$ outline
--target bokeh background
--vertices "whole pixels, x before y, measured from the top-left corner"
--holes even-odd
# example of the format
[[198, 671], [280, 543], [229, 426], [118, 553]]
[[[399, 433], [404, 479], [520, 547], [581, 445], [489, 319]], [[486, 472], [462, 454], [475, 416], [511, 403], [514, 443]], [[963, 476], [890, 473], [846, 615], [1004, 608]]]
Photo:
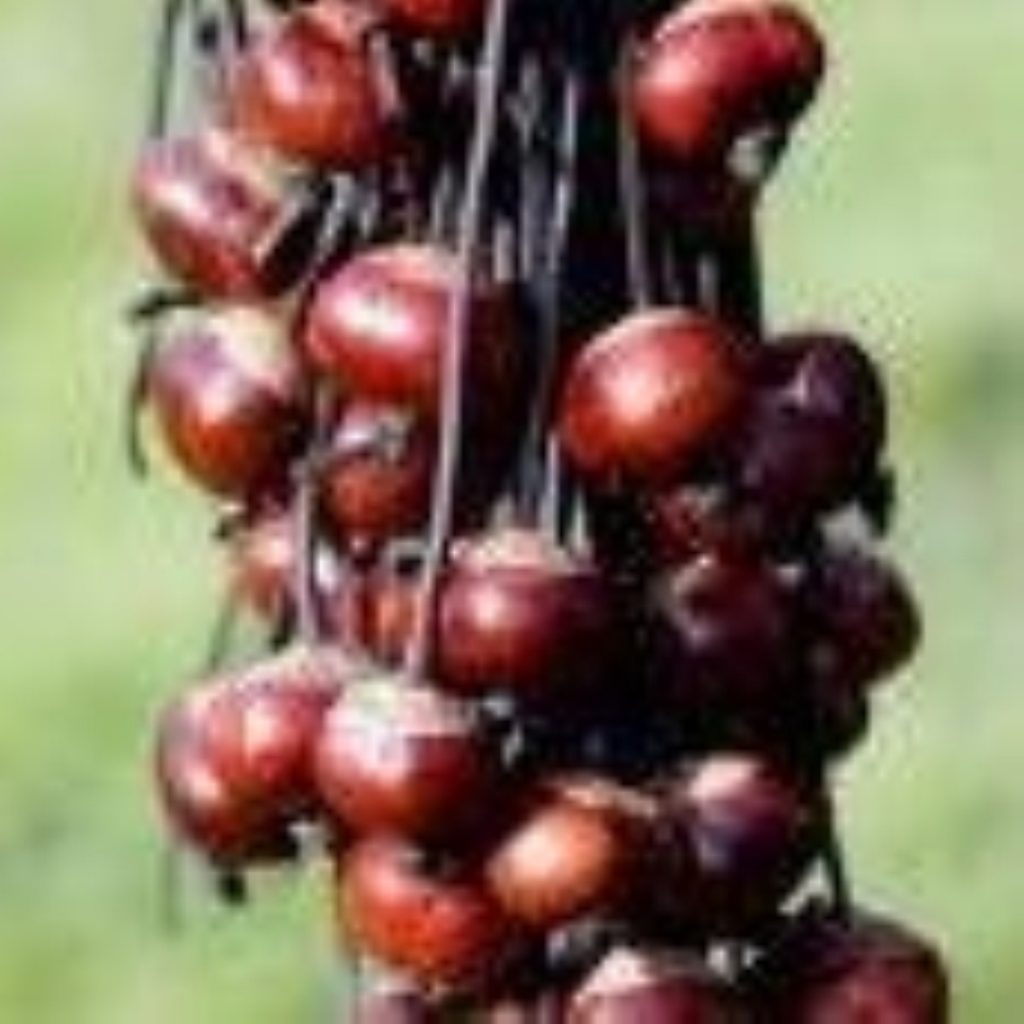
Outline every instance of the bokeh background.
[[[141, 263], [127, 222], [123, 185], [142, 115], [151, 1], [4, 0], [0, 5], [0, 1018], [26, 1024], [200, 1024], [324, 1020], [332, 983], [326, 915], [315, 880], [270, 882], [247, 916], [217, 911], [192, 887], [184, 933], [171, 938], [160, 928], [159, 843], [147, 785], [146, 751], [153, 708], [194, 664], [218, 589], [203, 507], [171, 477], [141, 489], [129, 480], [118, 450], [119, 407], [130, 343], [117, 318]], [[943, 941], [956, 969], [959, 1022], [1013, 1024], [1024, 1018], [1024, 553], [1024, 131], [1024, 5], [1017, 0], [810, 0], [831, 33], [835, 62], [831, 84], [772, 193], [765, 218], [772, 318], [779, 324], [834, 322], [860, 332], [890, 371], [896, 414], [895, 451], [904, 486], [901, 524], [893, 543], [920, 588], [929, 623], [925, 653], [882, 700], [873, 737], [843, 776], [844, 815], [859, 890], [866, 899], [917, 921]]]

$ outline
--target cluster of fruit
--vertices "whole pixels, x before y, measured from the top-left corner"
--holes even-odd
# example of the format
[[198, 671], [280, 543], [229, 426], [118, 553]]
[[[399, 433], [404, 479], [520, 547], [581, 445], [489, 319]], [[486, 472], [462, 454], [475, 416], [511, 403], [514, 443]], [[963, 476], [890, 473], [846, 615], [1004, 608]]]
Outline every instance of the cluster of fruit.
[[667, 13], [656, 0], [579, 4], [561, 0], [222, 0], [202, 5], [166, 0], [153, 123], [134, 178], [137, 218], [167, 280], [134, 309], [144, 337], [131, 414], [150, 409], [176, 462], [220, 504], [232, 603], [266, 625], [268, 653], [242, 666], [216, 657], [206, 677], [164, 709], [155, 750], [158, 786], [174, 838], [207, 861], [234, 892], [251, 869], [311, 856], [331, 863], [340, 942], [365, 969], [365, 990], [343, 1019], [373, 1022], [467, 1019], [584, 1024], [678, 1024], [748, 1020], [810, 1024], [942, 1024], [948, 1013], [944, 967], [928, 942], [851, 904], [828, 785], [832, 766], [865, 732], [871, 688], [906, 662], [919, 640], [917, 609], [900, 574], [872, 548], [890, 513], [885, 391], [874, 361], [854, 339], [819, 330], [765, 337], [753, 219], [760, 193], [825, 70], [824, 46], [812, 22], [783, 0], [695, 0]]

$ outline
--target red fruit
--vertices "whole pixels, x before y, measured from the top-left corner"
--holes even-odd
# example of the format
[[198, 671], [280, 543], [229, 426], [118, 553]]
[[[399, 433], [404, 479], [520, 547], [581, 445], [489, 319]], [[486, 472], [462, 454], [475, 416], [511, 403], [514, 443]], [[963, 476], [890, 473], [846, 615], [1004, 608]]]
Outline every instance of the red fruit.
[[623, 479], [645, 484], [668, 482], [682, 475], [731, 423], [745, 395], [744, 379], [737, 356], [737, 339], [720, 323], [701, 314], [666, 308], [631, 314], [587, 345], [570, 367], [561, 405], [560, 436], [570, 456], [582, 471], [610, 483]]
[[280, 22], [244, 51], [235, 70], [230, 99], [234, 124], [244, 135], [292, 159], [345, 168], [360, 168], [378, 159], [386, 147], [389, 133], [387, 105], [382, 83], [368, 50], [366, 17], [352, 5], [323, 0], [287, 13]]
[[165, 810], [174, 831], [220, 866], [233, 867], [288, 855], [294, 846], [289, 827], [313, 810], [316, 800], [309, 767], [312, 748], [326, 712], [352, 671], [346, 661], [329, 650], [298, 648], [201, 685], [172, 703], [161, 716], [156, 753], [156, 776]]
[[609, 953], [586, 980], [572, 1000], [566, 1020], [568, 1024], [726, 1024], [737, 1021], [735, 1008], [723, 982], [695, 957], [669, 950], [619, 947]]
[[217, 313], [193, 318], [160, 342], [154, 354], [147, 381], [148, 395], [169, 447], [183, 469], [199, 485], [221, 496], [247, 498], [278, 483], [287, 472], [288, 460], [302, 440], [305, 419], [297, 367], [276, 321], [256, 311], [234, 307]]
[[[707, 0], [678, 9], [663, 21], [640, 56], [633, 85], [633, 108], [643, 137], [671, 158], [695, 165], [719, 165], [731, 156], [739, 161], [738, 142], [783, 134], [811, 103], [825, 68], [824, 46], [818, 31], [803, 12], [781, 0]], [[751, 168], [755, 177], [763, 168]]]
[[325, 481], [325, 509], [341, 535], [351, 544], [373, 548], [392, 538], [415, 531], [424, 524], [429, 515], [435, 454], [435, 428], [416, 414], [393, 407], [357, 401], [344, 409], [332, 439]]
[[663, 793], [662, 812], [665, 875], [655, 880], [654, 907], [667, 912], [668, 917], [715, 934], [737, 934], [760, 922], [791, 891], [810, 861], [816, 833], [814, 815], [802, 789], [766, 762], [753, 755], [721, 754], [707, 758], [688, 774], [669, 785]]
[[[359, 397], [402, 406], [406, 405], [430, 414], [438, 410], [443, 356], [448, 344], [450, 309], [456, 274], [454, 258], [447, 250], [429, 246], [400, 243], [367, 250], [348, 262], [320, 285], [310, 315], [304, 342], [314, 362]], [[468, 356], [469, 390], [493, 401], [495, 395], [507, 396], [517, 377], [518, 356], [513, 350], [513, 315], [510, 295], [506, 288], [477, 282], [471, 302], [471, 333]]]
[[746, 556], [710, 552], [672, 572], [656, 586], [657, 607], [667, 628], [666, 632], [674, 673], [672, 681], [682, 706], [700, 710], [720, 710], [733, 713], [754, 712], [776, 701], [793, 663], [795, 648], [794, 622], [789, 596], [772, 564]]
[[261, 299], [290, 283], [288, 269], [272, 267], [267, 259], [267, 242], [284, 218], [287, 200], [284, 182], [268, 165], [263, 155], [227, 132], [210, 130], [194, 136], [152, 141], [143, 152], [135, 172], [134, 195], [137, 217], [152, 249], [167, 271], [203, 294], [214, 298]]
[[645, 509], [646, 533], [657, 565], [675, 566], [692, 561], [702, 555], [715, 554], [738, 559], [751, 557], [758, 547], [760, 537], [756, 527], [741, 510], [733, 508], [726, 488], [714, 485], [704, 486], [694, 484], [681, 486], [651, 497]]
[[[297, 577], [296, 529], [293, 517], [285, 511], [264, 512], [252, 520], [233, 526], [228, 538], [228, 558], [232, 592], [238, 601], [274, 623], [290, 613], [294, 604], [294, 593]], [[316, 576], [320, 593], [326, 597], [336, 596], [340, 586], [339, 567], [333, 554], [321, 548], [317, 551]]]
[[799, 918], [761, 965], [754, 994], [773, 1019], [788, 1024], [946, 1024], [950, 1017], [949, 981], [940, 954], [932, 945], [895, 922], [858, 913], [848, 925], [814, 912]]
[[538, 533], [519, 529], [507, 529], [473, 538], [458, 547], [442, 595], [440, 633], [440, 673], [446, 685], [471, 695], [501, 688], [524, 698], [551, 699], [595, 677], [609, 646], [610, 621], [608, 595], [595, 568]]
[[547, 795], [528, 805], [515, 824], [490, 853], [486, 865], [487, 878], [499, 902], [513, 919], [543, 931], [592, 912], [609, 910], [624, 892], [630, 865], [630, 850], [625, 830], [610, 810], [572, 800], [564, 795]]
[[807, 584], [805, 600], [815, 623], [812, 668], [817, 677], [848, 686], [863, 687], [882, 681], [906, 663], [912, 656], [920, 641], [922, 627], [919, 611], [907, 584], [893, 565], [857, 546], [834, 544], [824, 550]]
[[446, 40], [458, 39], [470, 33], [480, 25], [485, 9], [485, 0], [383, 0], [384, 11], [398, 24], [415, 33]]
[[483, 813], [494, 782], [494, 766], [480, 727], [467, 706], [435, 690], [402, 677], [374, 677], [346, 690], [328, 715], [316, 752], [316, 777], [323, 800], [341, 820], [357, 832], [394, 832], [417, 838], [446, 837], [476, 821]]
[[361, 841], [350, 852], [341, 866], [338, 899], [339, 922], [344, 936], [353, 938], [369, 955], [402, 972], [421, 985], [446, 989], [474, 989], [500, 972], [514, 945], [514, 929], [480, 880], [470, 872], [433, 866], [423, 852], [398, 838], [379, 837]]
[[765, 380], [742, 433], [738, 459], [739, 486], [743, 496], [759, 510], [768, 523], [783, 527], [797, 525], [850, 500], [878, 465], [886, 435], [886, 400], [878, 371], [861, 348], [847, 339], [829, 335], [791, 335], [764, 349], [762, 363]]

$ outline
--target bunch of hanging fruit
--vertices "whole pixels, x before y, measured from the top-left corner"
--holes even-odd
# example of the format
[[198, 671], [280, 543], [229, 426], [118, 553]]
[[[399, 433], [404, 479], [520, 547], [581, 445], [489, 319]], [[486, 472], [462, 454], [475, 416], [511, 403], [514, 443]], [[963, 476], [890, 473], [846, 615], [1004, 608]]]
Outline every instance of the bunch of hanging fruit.
[[[761, 194], [818, 88], [826, 63], [821, 35], [805, 13], [780, 0], [534, 0], [164, 0], [152, 121], [134, 176], [135, 212], [161, 274], [130, 311], [142, 339], [128, 422], [131, 457], [145, 470], [139, 420], [149, 413], [185, 476], [216, 499], [228, 584], [227, 612], [199, 680], [163, 710], [156, 739], [156, 780], [174, 843], [209, 866], [225, 894], [239, 898], [256, 870], [309, 861], [329, 864], [340, 951], [351, 965], [355, 995], [339, 1020], [659, 1024], [754, 1021], [806, 1024], [942, 1024], [950, 1012], [943, 963], [927, 941], [852, 902], [831, 800], [833, 767], [865, 734], [872, 689], [909, 659], [920, 637], [916, 605], [899, 572], [874, 550], [893, 508], [883, 380], [860, 343], [833, 330], [768, 331], [762, 312], [755, 217]], [[234, 652], [240, 621], [261, 636], [258, 657]]]

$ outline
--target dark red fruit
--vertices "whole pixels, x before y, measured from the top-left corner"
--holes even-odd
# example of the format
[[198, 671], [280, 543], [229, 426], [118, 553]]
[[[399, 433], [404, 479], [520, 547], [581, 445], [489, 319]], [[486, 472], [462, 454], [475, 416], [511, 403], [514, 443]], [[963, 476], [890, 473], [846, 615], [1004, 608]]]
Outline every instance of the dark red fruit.
[[244, 51], [234, 72], [230, 100], [233, 123], [242, 134], [292, 159], [343, 168], [360, 168], [378, 159], [387, 146], [389, 131], [387, 104], [381, 77], [374, 68], [367, 42], [368, 19], [353, 5], [322, 0], [287, 13], [280, 22]]
[[761, 539], [757, 524], [740, 509], [733, 507], [727, 489], [719, 485], [685, 484], [660, 494], [653, 495], [645, 503], [645, 534], [656, 563], [662, 566], [676, 566], [691, 561], [704, 554], [715, 554], [736, 559], [749, 558], [758, 549]]
[[246, 498], [280, 483], [287, 472], [288, 460], [302, 440], [305, 419], [297, 367], [277, 322], [268, 315], [239, 307], [191, 318], [158, 344], [148, 373], [147, 392], [170, 449], [188, 476], [206, 489], [226, 497]]
[[369, 955], [403, 972], [419, 984], [433, 988], [471, 990], [497, 975], [508, 960], [515, 938], [515, 929], [474, 873], [431, 863], [426, 854], [398, 838], [378, 837], [359, 842], [349, 853], [340, 868], [338, 901], [339, 923], [344, 936], [353, 938]]
[[790, 597], [775, 568], [767, 561], [742, 555], [708, 553], [671, 572], [655, 586], [655, 602], [665, 630], [674, 688], [682, 706], [698, 711], [755, 712], [776, 701], [792, 667], [795, 650], [794, 624]]
[[233, 299], [261, 299], [291, 282], [277, 279], [279, 270], [268, 262], [267, 242], [282, 222], [288, 200], [284, 183], [259, 152], [226, 132], [210, 130], [198, 135], [152, 141], [143, 152], [135, 172], [134, 195], [137, 217], [152, 249], [167, 271], [206, 296]]
[[673, 950], [619, 947], [609, 953], [586, 980], [572, 1000], [566, 1020], [568, 1024], [726, 1024], [737, 1021], [735, 1006], [723, 982], [698, 959]]
[[716, 934], [736, 934], [760, 923], [792, 889], [810, 862], [816, 833], [815, 818], [803, 789], [757, 756], [721, 753], [705, 760], [664, 788], [661, 807], [664, 876], [653, 880], [655, 909], [666, 913], [667, 918]]
[[417, 838], [450, 837], [453, 832], [475, 822], [486, 810], [496, 772], [479, 724], [467, 707], [455, 699], [403, 677], [375, 677], [346, 690], [328, 715], [316, 752], [316, 776], [322, 798], [343, 823], [358, 832], [394, 832]]
[[908, 661], [918, 646], [921, 634], [921, 619], [912, 593], [895, 567], [880, 557], [852, 544], [832, 544], [823, 551], [808, 580], [804, 597], [814, 624], [814, 643], [811, 653], [813, 674], [822, 679], [861, 688], [884, 680]]
[[819, 911], [803, 915], [789, 930], [761, 966], [754, 989], [755, 997], [773, 1019], [788, 1024], [945, 1024], [950, 1018], [949, 982], [940, 954], [933, 946], [898, 923], [860, 913], [847, 925]]
[[[314, 362], [359, 397], [418, 409], [431, 415], [439, 408], [443, 355], [448, 345], [451, 302], [456, 280], [455, 262], [451, 253], [438, 247], [400, 243], [364, 251], [327, 278], [317, 290], [304, 341]], [[519, 356], [513, 350], [513, 313], [509, 291], [493, 283], [476, 283], [471, 304], [471, 333], [468, 356], [469, 390], [486, 396], [489, 403], [515, 386]]]
[[325, 510], [340, 534], [348, 543], [363, 548], [374, 548], [389, 539], [409, 533], [422, 526], [429, 515], [435, 454], [435, 428], [415, 413], [389, 406], [356, 401], [345, 408], [332, 438], [325, 475]]
[[481, 22], [486, 6], [485, 0], [383, 0], [384, 11], [398, 24], [414, 33], [446, 40], [458, 39], [472, 32]]
[[534, 929], [546, 930], [586, 914], [610, 909], [624, 892], [630, 869], [631, 851], [625, 829], [610, 810], [571, 799], [568, 795], [548, 793], [529, 804], [487, 858], [487, 878], [499, 902], [512, 918]]
[[813, 99], [824, 70], [825, 56], [822, 38], [807, 16], [783, 0], [704, 0], [681, 7], [663, 21], [640, 56], [634, 79], [633, 106], [642, 135], [656, 148], [675, 159], [694, 165], [718, 165], [732, 157], [738, 160], [737, 144], [763, 136], [777, 136], [785, 133]]
[[573, 461], [583, 472], [607, 482], [630, 480], [645, 484], [669, 482], [683, 474], [722, 434], [735, 417], [746, 391], [739, 363], [737, 340], [723, 324], [702, 315], [677, 309], [659, 309], [632, 314], [585, 346], [570, 367], [562, 401], [559, 429], [561, 439]]
[[789, 335], [764, 350], [763, 363], [765, 379], [741, 438], [738, 471], [740, 491], [772, 521], [798, 523], [850, 500], [877, 465], [886, 439], [886, 401], [879, 373], [865, 352], [852, 341], [835, 335]]
[[[296, 525], [292, 515], [285, 511], [276, 510], [262, 513], [250, 520], [232, 526], [228, 538], [228, 559], [232, 593], [240, 603], [273, 623], [290, 614], [294, 606], [294, 595], [297, 579]], [[321, 548], [317, 553], [316, 576], [320, 594], [327, 598], [337, 594], [340, 584], [338, 563], [333, 554]]]
[[469, 539], [458, 547], [443, 589], [440, 629], [440, 673], [446, 685], [461, 692], [475, 694], [504, 689], [524, 699], [549, 700], [594, 679], [609, 648], [610, 615], [607, 591], [594, 567], [533, 530], [507, 529]]
[[240, 671], [207, 682], [172, 703], [162, 714], [156, 753], [156, 775], [164, 807], [174, 831], [220, 866], [237, 867], [256, 861], [277, 859], [293, 852], [291, 826], [317, 806], [309, 765], [313, 745], [327, 710], [352, 672], [348, 662], [329, 650], [297, 648]]

